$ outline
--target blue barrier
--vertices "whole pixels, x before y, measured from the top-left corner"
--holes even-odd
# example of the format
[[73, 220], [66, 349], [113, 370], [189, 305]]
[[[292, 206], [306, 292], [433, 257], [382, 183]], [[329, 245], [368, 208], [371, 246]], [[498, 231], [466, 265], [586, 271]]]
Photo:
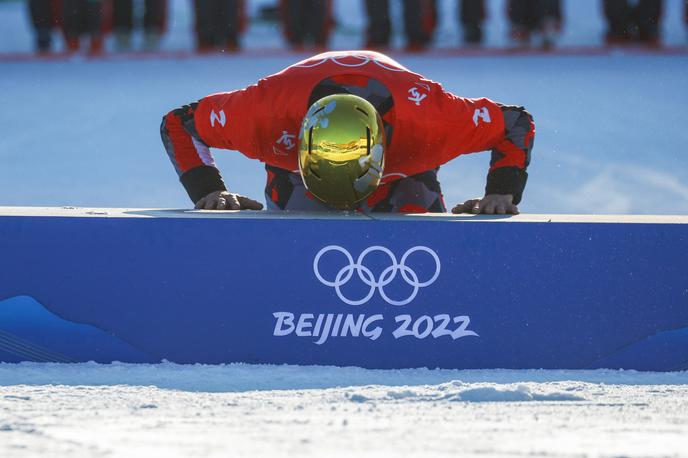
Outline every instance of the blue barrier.
[[444, 368], [618, 368], [662, 371], [688, 369], [688, 217], [662, 217], [531, 215], [511, 217], [291, 214], [149, 210], [28, 209], [0, 207], [0, 361], [97, 361], [211, 363], [227, 362], [349, 365], [373, 368], [439, 367]]

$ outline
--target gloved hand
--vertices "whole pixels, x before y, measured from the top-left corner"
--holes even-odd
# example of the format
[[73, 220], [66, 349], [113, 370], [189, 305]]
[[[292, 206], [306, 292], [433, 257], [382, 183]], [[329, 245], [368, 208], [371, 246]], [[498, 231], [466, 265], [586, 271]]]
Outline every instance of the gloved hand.
[[452, 213], [457, 214], [463, 213], [484, 214], [520, 214], [517, 206], [513, 204], [513, 195], [509, 194], [489, 194], [480, 199], [471, 199], [466, 201], [462, 204], [458, 204], [452, 209]]
[[262, 210], [263, 206], [261, 203], [241, 195], [225, 191], [215, 191], [200, 199], [196, 204], [194, 209], [217, 210]]

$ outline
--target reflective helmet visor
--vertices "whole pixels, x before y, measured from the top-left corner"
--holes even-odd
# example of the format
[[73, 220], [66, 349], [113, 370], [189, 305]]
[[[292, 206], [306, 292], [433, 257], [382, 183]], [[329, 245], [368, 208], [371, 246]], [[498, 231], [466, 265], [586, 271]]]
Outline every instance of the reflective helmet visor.
[[332, 207], [347, 210], [353, 209], [376, 189], [380, 182], [384, 168], [385, 134], [383, 123], [375, 108], [366, 100], [350, 94], [336, 94], [319, 100], [310, 107], [304, 119], [300, 133], [299, 167], [305, 186], [317, 198]]

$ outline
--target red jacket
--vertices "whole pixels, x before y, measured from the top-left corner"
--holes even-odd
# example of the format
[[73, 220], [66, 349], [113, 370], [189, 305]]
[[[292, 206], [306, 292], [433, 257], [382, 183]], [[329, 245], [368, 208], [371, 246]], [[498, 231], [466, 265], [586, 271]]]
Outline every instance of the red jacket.
[[[163, 120], [163, 140], [173, 163], [181, 177], [190, 170], [199, 167], [214, 167], [214, 162], [207, 147], [235, 150], [273, 166], [294, 171], [298, 171], [298, 134], [314, 88], [327, 79], [345, 85], [366, 85], [371, 79], [383, 84], [393, 101], [393, 107], [382, 114], [384, 122], [394, 129], [387, 150], [383, 182], [420, 173], [437, 167], [460, 155], [493, 149], [493, 156], [490, 171], [498, 183], [493, 192], [514, 194], [520, 200], [534, 135], [533, 119], [520, 107], [502, 106], [486, 98], [474, 99], [461, 98], [445, 91], [441, 85], [407, 69], [386, 55], [367, 51], [342, 51], [324, 53], [299, 62], [244, 89], [210, 95], [193, 104], [170, 112]], [[510, 173], [495, 173], [500, 169], [511, 169]]]

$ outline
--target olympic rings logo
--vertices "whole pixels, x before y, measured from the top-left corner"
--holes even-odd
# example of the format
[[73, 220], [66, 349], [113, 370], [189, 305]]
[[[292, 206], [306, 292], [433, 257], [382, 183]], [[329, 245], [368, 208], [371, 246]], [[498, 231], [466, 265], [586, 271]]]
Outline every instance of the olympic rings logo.
[[[421, 288], [431, 285], [438, 278], [441, 268], [440, 260], [436, 252], [426, 246], [415, 246], [406, 251], [399, 261], [388, 248], [381, 246], [371, 246], [363, 251], [355, 262], [351, 254], [343, 247], [336, 245], [330, 245], [321, 249], [316, 255], [313, 262], [313, 270], [318, 280], [325, 285], [334, 288], [339, 298], [348, 305], [360, 305], [369, 301], [377, 290], [382, 298], [390, 305], [403, 306], [414, 300]], [[417, 252], [425, 252], [433, 258], [435, 265], [435, 271], [431, 278], [426, 281], [420, 281], [417, 273], [406, 264], [409, 256]], [[321, 274], [319, 268], [320, 259], [325, 254], [331, 252], [338, 252], [344, 255], [348, 263], [339, 270], [333, 281], [325, 279]], [[354, 271], [362, 282], [370, 288], [368, 292], [363, 298], [356, 300], [349, 299], [342, 292], [341, 288], [352, 279]], [[413, 289], [410, 295], [404, 300], [396, 300], [388, 296], [384, 288], [396, 278], [398, 274]], [[375, 278], [373, 272], [363, 264], [366, 256], [374, 252], [381, 252], [389, 257], [391, 264], [380, 273], [379, 278]]]
[[[329, 56], [317, 61], [309, 63], [305, 61], [292, 66], [296, 68], [312, 68], [317, 67], [328, 62], [332, 62], [339, 66], [352, 68], [357, 67], [362, 67], [370, 63], [372, 63], [386, 70], [394, 72], [402, 72], [407, 70], [398, 63], [384, 62], [375, 57], [363, 54], [351, 54], [349, 55]], [[398, 67], [394, 66], [394, 64], [400, 66]]]

